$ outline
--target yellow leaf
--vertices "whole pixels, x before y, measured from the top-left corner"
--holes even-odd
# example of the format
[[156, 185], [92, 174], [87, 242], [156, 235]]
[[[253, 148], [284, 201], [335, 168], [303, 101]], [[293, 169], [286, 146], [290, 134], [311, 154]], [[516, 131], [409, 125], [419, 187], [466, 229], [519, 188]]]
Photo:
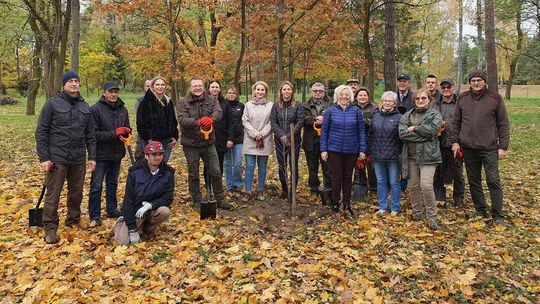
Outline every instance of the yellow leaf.
[[328, 293], [325, 291], [321, 293], [320, 296], [321, 300], [326, 301], [328, 301], [329, 297]]
[[257, 281], [259, 282], [267, 280], [272, 274], [273, 273], [269, 270], [266, 271], [256, 276]]

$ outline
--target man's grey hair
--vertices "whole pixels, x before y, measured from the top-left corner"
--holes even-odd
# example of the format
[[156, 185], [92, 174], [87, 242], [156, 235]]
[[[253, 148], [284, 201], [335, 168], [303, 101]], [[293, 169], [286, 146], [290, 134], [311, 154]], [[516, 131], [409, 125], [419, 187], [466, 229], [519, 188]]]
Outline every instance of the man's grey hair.
[[311, 88], [311, 90], [314, 90], [316, 88], [322, 88], [320, 89], [325, 90], [325, 88], [324, 84], [320, 83], [321, 82], [317, 82], [313, 84]]
[[383, 93], [381, 97], [381, 102], [389, 97], [393, 99], [395, 104], [397, 104], [397, 100], [398, 96], [396, 92], [391, 91], [387, 91]]

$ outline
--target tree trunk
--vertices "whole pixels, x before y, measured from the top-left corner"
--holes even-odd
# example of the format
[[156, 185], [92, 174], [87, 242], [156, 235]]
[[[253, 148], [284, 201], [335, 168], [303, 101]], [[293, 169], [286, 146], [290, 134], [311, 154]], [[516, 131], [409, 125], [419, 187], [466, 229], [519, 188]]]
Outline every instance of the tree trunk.
[[495, 27], [494, 4], [494, 0], [485, 0], [485, 26], [486, 48], [487, 77], [487, 81], [489, 88], [498, 91], [498, 83], [497, 60], [496, 55], [495, 32]]
[[7, 95], [7, 91], [5, 85], [4, 85], [2, 76], [3, 72], [3, 63], [0, 59], [0, 93], [4, 95]]
[[364, 54], [367, 60], [368, 72], [368, 84], [367, 88], [369, 92], [369, 101], [373, 102], [374, 98], [375, 84], [375, 64], [371, 46], [369, 34], [370, 26], [370, 21], [371, 17], [369, 12], [370, 12], [371, 1], [364, 1], [364, 10], [366, 15], [363, 21], [362, 35], [363, 35]]
[[511, 96], [511, 91], [516, 72], [516, 68], [518, 63], [522, 47], [523, 39], [523, 31], [521, 25], [521, 8], [516, 14], [516, 20], [517, 40], [516, 51], [510, 63], [510, 71], [505, 93], [505, 99], [510, 100]]
[[55, 42], [55, 45], [61, 45], [58, 54], [58, 59], [55, 64], [55, 71], [54, 86], [56, 89], [53, 94], [55, 95], [61, 90], [62, 86], [61, 79], [62, 81], [62, 76], [65, 71], [66, 59], [67, 46], [67, 42], [69, 34], [70, 23], [71, 19], [71, 1], [67, 1], [65, 14], [59, 7], [58, 10], [59, 18], [57, 19], [58, 29], [58, 33], [59, 41]]
[[476, 5], [476, 16], [477, 38], [477, 69], [482, 69], [483, 65], [483, 58], [484, 60], [483, 52], [484, 44], [482, 34], [483, 27], [482, 18], [482, 0], [477, 0]]
[[71, 64], [71, 70], [76, 72], [78, 75], [79, 71], [79, 54], [80, 32], [80, 0], [71, 0], [72, 2], [71, 14], [72, 30], [72, 35]]
[[177, 59], [178, 45], [176, 37], [176, 19], [174, 16], [174, 9], [172, 1], [168, 1], [168, 7], [169, 31], [172, 48], [171, 52], [172, 70], [172, 94], [171, 98], [172, 102], [176, 105], [179, 99], [178, 92], [178, 80], [179, 76], [177, 74]]
[[278, 17], [279, 23], [277, 31], [278, 38], [277, 43], [277, 51], [276, 55], [277, 67], [277, 85], [279, 85], [283, 82], [284, 78], [284, 53], [283, 55], [284, 49], [284, 40], [285, 36], [283, 16], [284, 14], [284, 0], [278, 0]]
[[397, 77], [397, 70], [395, 54], [396, 54], [395, 35], [395, 2], [389, 0], [385, 5], [385, 42], [384, 53], [384, 68], [385, 90], [388, 91], [397, 91], [396, 79]]
[[241, 90], [240, 83], [240, 79], [241, 67], [243, 60], [246, 48], [246, 35], [247, 31], [246, 22], [246, 0], [241, 0], [241, 28], [242, 26], [241, 35], [241, 42], [239, 58], [238, 58], [235, 69], [235, 77], [234, 84], [237, 89], [239, 94], [240, 94]]
[[[36, 99], [38, 92], [42, 79], [42, 68], [40, 60], [42, 49], [42, 40], [36, 37], [31, 64], [31, 77], [28, 88], [27, 100], [26, 115], [35, 115], [35, 107]], [[35, 17], [31, 14], [29, 16], [29, 23], [33, 31], [35, 32], [37, 27]]]
[[458, 43], [457, 66], [456, 89], [456, 93], [459, 97], [462, 82], [463, 72], [463, 16], [463, 0], [458, 0], [458, 12], [459, 16], [458, 23], [459, 30]]

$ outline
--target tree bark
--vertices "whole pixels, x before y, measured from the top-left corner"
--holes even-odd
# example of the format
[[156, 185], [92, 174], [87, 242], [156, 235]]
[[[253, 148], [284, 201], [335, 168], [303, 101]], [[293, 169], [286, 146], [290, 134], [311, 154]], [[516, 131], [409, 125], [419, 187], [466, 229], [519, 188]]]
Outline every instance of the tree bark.
[[369, 96], [369, 101], [373, 102], [374, 98], [375, 84], [375, 64], [373, 54], [371, 47], [369, 32], [370, 30], [371, 12], [370, 14], [371, 1], [364, 1], [364, 7], [365, 17], [363, 21], [363, 25], [362, 32], [365, 57], [366, 57], [368, 69], [368, 83], [367, 88], [370, 93]]
[[456, 87], [456, 93], [459, 97], [462, 82], [463, 74], [463, 0], [458, 0], [458, 12], [459, 16], [458, 23], [459, 30], [458, 43], [457, 66]]
[[178, 80], [179, 76], [177, 76], [177, 64], [178, 54], [177, 56], [178, 49], [178, 45], [176, 37], [176, 19], [174, 15], [174, 9], [172, 1], [168, 1], [168, 7], [169, 31], [172, 48], [171, 52], [172, 70], [171, 77], [172, 75], [172, 93], [171, 99], [175, 106], [178, 102], [179, 97], [178, 94]]
[[79, 71], [79, 54], [80, 32], [80, 0], [71, 0], [72, 2], [71, 13], [72, 31], [72, 35], [71, 64], [71, 70], [76, 72], [78, 75]]
[[512, 87], [516, 72], [516, 68], [519, 60], [522, 47], [523, 39], [523, 31], [521, 25], [521, 8], [516, 14], [516, 22], [517, 40], [516, 51], [510, 63], [510, 71], [505, 93], [505, 99], [510, 100]]
[[494, 0], [485, 0], [485, 25], [486, 47], [487, 79], [488, 87], [497, 91], [498, 89], [498, 83], [497, 60], [496, 55], [495, 32], [495, 27], [494, 4]]
[[[241, 0], [241, 29], [242, 27], [241, 34], [241, 41], [240, 52], [239, 57], [236, 63], [235, 72], [235, 77], [234, 84], [238, 91], [239, 95], [241, 91], [240, 82], [241, 67], [243, 60], [246, 48], [246, 35], [247, 31], [246, 22], [246, 0]], [[246, 81], [247, 83], [247, 78]]]
[[384, 59], [384, 68], [385, 90], [388, 91], [396, 91], [397, 87], [396, 83], [397, 73], [396, 59], [395, 57], [396, 53], [395, 36], [395, 2], [389, 0], [385, 5], [385, 36]]
[[277, 85], [281, 84], [284, 79], [284, 53], [283, 55], [284, 49], [284, 40], [285, 36], [284, 25], [284, 20], [283, 20], [285, 1], [283, 0], [278, 0], [278, 23], [279, 21], [277, 32], [278, 37], [277, 38], [277, 51], [276, 55], [277, 67]]
[[482, 33], [483, 29], [482, 16], [482, 0], [477, 0], [476, 5], [476, 16], [477, 38], [477, 69], [482, 69], [483, 65], [484, 56], [483, 55], [484, 43]]
[[[42, 80], [42, 68], [40, 60], [42, 49], [42, 40], [36, 37], [33, 52], [31, 68], [31, 77], [29, 83], [28, 89], [27, 100], [26, 115], [35, 115], [35, 106], [37, 94]], [[34, 15], [30, 14], [28, 19], [31, 27], [34, 32], [38, 31], [38, 26]]]
[[0, 60], [0, 93], [4, 95], [7, 95], [7, 91], [5, 85], [4, 85], [2, 76], [3, 72], [3, 61]]

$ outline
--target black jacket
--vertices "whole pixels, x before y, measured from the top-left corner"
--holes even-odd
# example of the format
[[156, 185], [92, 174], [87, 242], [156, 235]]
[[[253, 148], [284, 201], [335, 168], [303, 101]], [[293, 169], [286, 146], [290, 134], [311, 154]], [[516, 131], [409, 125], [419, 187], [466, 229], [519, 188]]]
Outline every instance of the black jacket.
[[179, 139], [178, 124], [175, 113], [173, 102], [171, 100], [165, 104], [158, 100], [155, 94], [150, 89], [146, 93], [137, 110], [137, 119], [136, 117], [137, 130], [140, 138], [146, 141], [151, 139], [160, 141], [172, 138]]
[[229, 106], [227, 101], [220, 94], [217, 99], [221, 108], [222, 112], [222, 118], [214, 123], [214, 128], [216, 137], [215, 146], [217, 152], [227, 152], [226, 144], [229, 138], [229, 131], [230, 127], [228, 119]]
[[397, 107], [400, 113], [403, 114], [408, 111], [415, 107], [414, 102], [412, 99], [413, 92], [409, 89], [404, 97], [402, 99], [399, 90], [396, 92], [398, 97], [398, 102]]
[[228, 116], [229, 129], [228, 140], [232, 140], [234, 144], [242, 144], [244, 137], [244, 127], [242, 122], [242, 118], [245, 106], [245, 105], [236, 100], [227, 102], [229, 103]]
[[295, 141], [297, 144], [301, 142], [301, 130], [303, 126], [304, 122], [304, 111], [303, 107], [300, 103], [296, 103], [296, 105], [293, 109], [290, 102], [286, 102], [283, 107], [279, 107], [277, 103], [274, 103], [271, 113], [270, 121], [271, 123], [272, 131], [274, 134], [274, 141], [279, 144], [281, 144], [280, 138], [284, 135], [288, 135], [287, 136], [290, 141], [290, 124], [292, 123], [294, 126]]
[[128, 112], [124, 105], [124, 103], [119, 97], [114, 106], [108, 103], [102, 95], [98, 102], [90, 108], [93, 118], [97, 143], [96, 160], [121, 160], [125, 155], [125, 148], [123, 142], [121, 142], [115, 132], [116, 128], [121, 127], [130, 127]]
[[324, 112], [333, 104], [328, 96], [324, 96], [322, 100], [320, 109], [317, 109], [316, 105], [311, 97], [307, 102], [303, 104], [304, 110], [304, 127], [302, 147], [304, 151], [314, 151], [314, 145], [317, 151], [320, 144], [320, 136], [318, 136], [313, 127], [313, 124], [317, 116], [324, 116]]
[[142, 205], [143, 200], [149, 202], [152, 206], [152, 211], [162, 206], [170, 206], [173, 200], [174, 185], [174, 176], [175, 170], [171, 167], [162, 163], [157, 174], [154, 175], [150, 172], [147, 160], [145, 158], [143, 161], [129, 168], [124, 199], [122, 208], [122, 212], [125, 222], [129, 229], [136, 229], [136, 225], [135, 214]]
[[42, 108], [35, 133], [37, 154], [41, 163], [48, 160], [58, 164], [69, 165], [85, 164], [86, 158], [86, 152], [88, 152], [88, 159], [92, 160], [96, 160], [96, 141], [94, 131], [94, 125], [89, 106], [80, 95], [74, 98], [70, 96], [67, 93], [63, 92], [57, 96], [46, 101]]

